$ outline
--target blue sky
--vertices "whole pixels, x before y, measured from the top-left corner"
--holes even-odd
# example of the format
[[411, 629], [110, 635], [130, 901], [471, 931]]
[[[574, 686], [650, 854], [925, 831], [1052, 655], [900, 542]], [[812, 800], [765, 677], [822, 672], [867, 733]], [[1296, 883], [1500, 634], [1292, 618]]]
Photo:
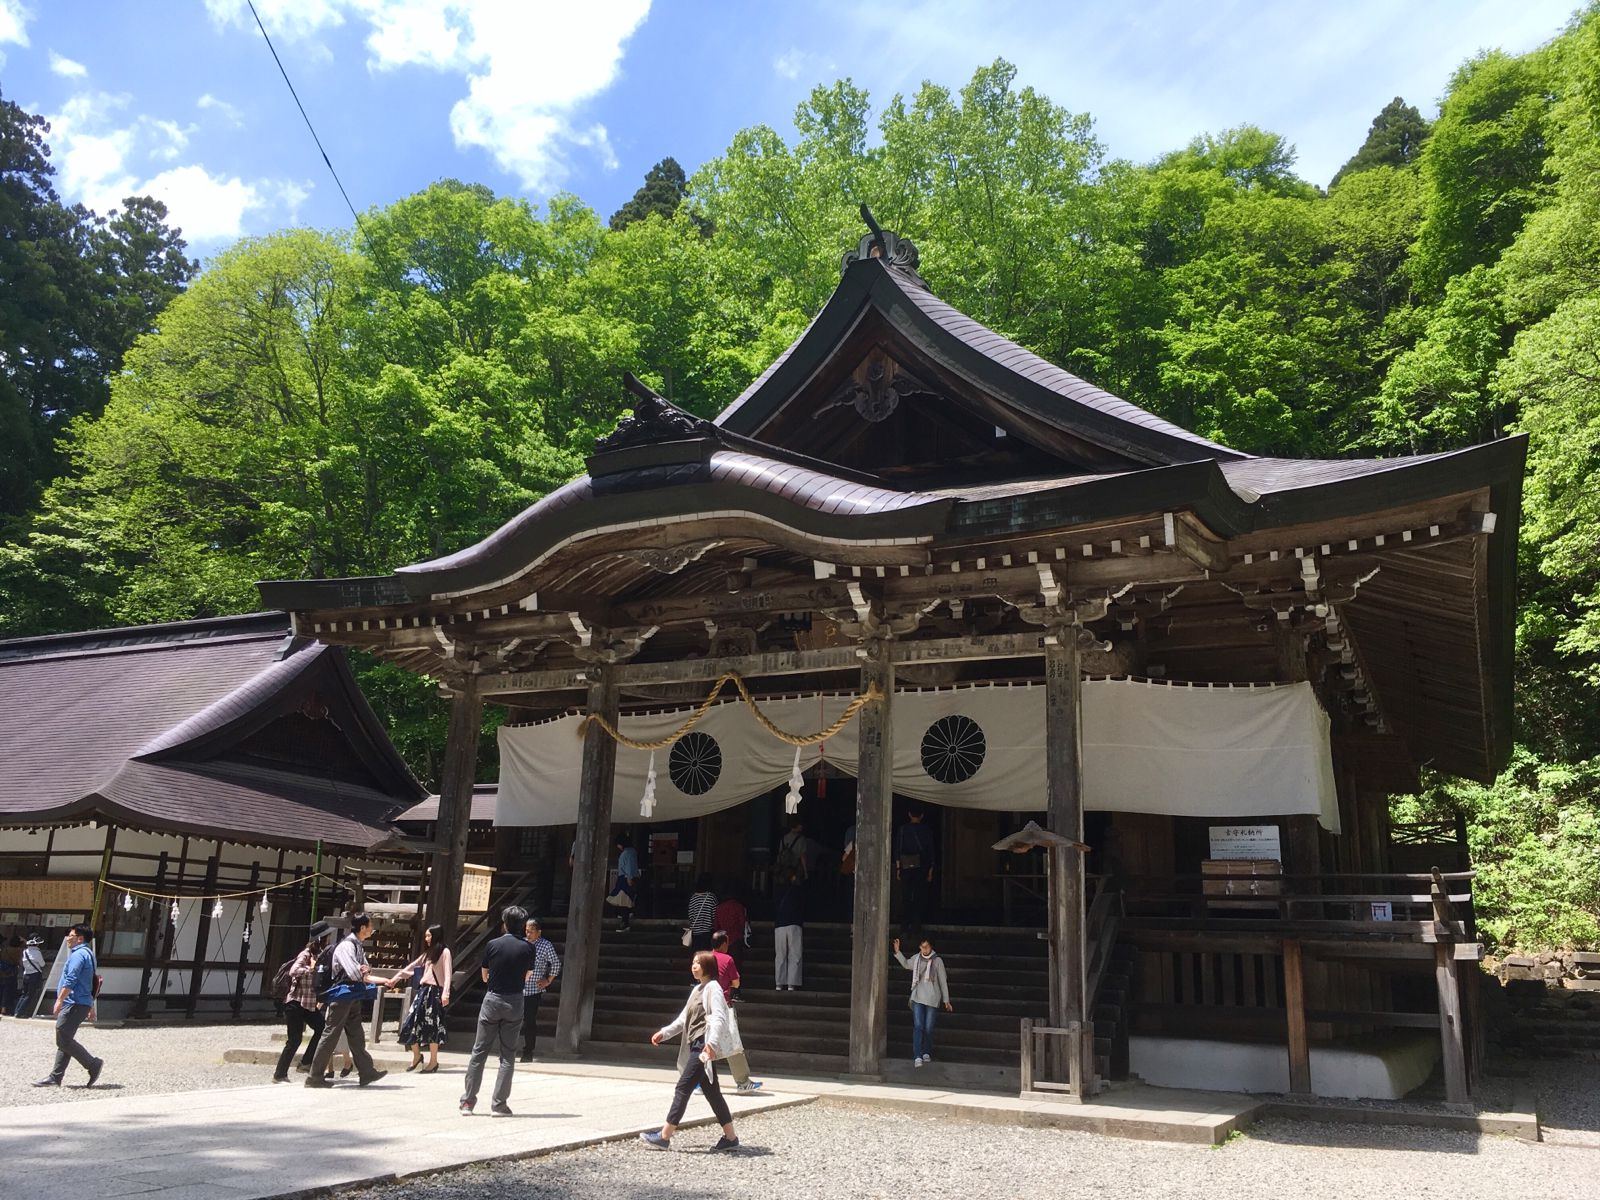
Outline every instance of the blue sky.
[[[557, 190], [572, 191], [606, 215], [627, 199], [652, 163], [672, 154], [689, 170], [724, 149], [738, 128], [766, 122], [789, 136], [793, 109], [814, 85], [849, 75], [880, 103], [929, 79], [957, 90], [977, 66], [1001, 55], [1019, 66], [1019, 77], [1069, 109], [1089, 112], [1110, 155], [1145, 161], [1204, 132], [1250, 121], [1282, 133], [1298, 147], [1300, 173], [1323, 184], [1360, 143], [1373, 114], [1398, 93], [1430, 115], [1454, 68], [1482, 47], [1524, 52], [1555, 35], [1572, 13], [1572, 0], [1301, 0], [1120, 3], [905, 0], [892, 4], [797, 0], [719, 4], [672, 0], [257, 0], [257, 5], [357, 208], [386, 203], [446, 176], [468, 179], [540, 202]], [[0, 87], [6, 98], [50, 117], [61, 193], [103, 211], [132, 191], [164, 198], [198, 254], [287, 224], [348, 225], [349, 218], [242, 0], [0, 0]]]

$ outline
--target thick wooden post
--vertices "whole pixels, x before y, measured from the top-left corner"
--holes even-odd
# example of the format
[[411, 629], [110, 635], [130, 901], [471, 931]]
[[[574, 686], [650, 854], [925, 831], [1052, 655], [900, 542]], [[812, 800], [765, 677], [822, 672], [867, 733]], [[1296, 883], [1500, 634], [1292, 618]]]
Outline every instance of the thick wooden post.
[[[254, 920], [256, 902], [253, 896], [245, 900], [243, 927], [244, 931], [240, 946], [234, 995], [231, 1007], [236, 1020], [240, 1017]], [[251, 890], [258, 886], [260, 877], [260, 864], [257, 860], [252, 862], [249, 880], [249, 886]], [[263, 962], [265, 970], [265, 956]]]
[[1464, 1106], [1470, 1102], [1463, 1031], [1461, 997], [1453, 944], [1447, 941], [1435, 945], [1435, 972], [1437, 984], [1443, 1071], [1447, 1103]]
[[866, 643], [861, 675], [861, 690], [878, 689], [884, 698], [866, 704], [859, 713], [859, 766], [856, 821], [856, 862], [852, 927], [852, 966], [849, 1071], [853, 1076], [877, 1077], [887, 1049], [888, 1022], [887, 963], [889, 945], [892, 797], [892, 726], [893, 668], [888, 640], [874, 638]]
[[217, 850], [209, 857], [203, 882], [203, 895], [196, 900], [200, 906], [193, 963], [185, 1016], [192, 1018], [195, 1014], [205, 972], [211, 919], [211, 908], [215, 897], [221, 845], [219, 841]]
[[1289, 1066], [1289, 1089], [1292, 1094], [1311, 1094], [1310, 1061], [1306, 1019], [1303, 954], [1300, 942], [1291, 939], [1283, 941], [1284, 989], [1287, 1024], [1287, 1039]]
[[[1078, 842], [1083, 840], [1081, 685], [1077, 626], [1061, 625], [1047, 635], [1045, 648], [1047, 809], [1050, 830]], [[1050, 1025], [1059, 1029], [1085, 1025], [1088, 1019], [1086, 989], [1085, 869], [1083, 855], [1075, 849], [1056, 849], [1049, 854]], [[1092, 1056], [1085, 1071], [1083, 1047], [1076, 1042], [1067, 1048], [1069, 1071], [1079, 1097], [1094, 1093]]]
[[101, 927], [107, 891], [106, 882], [110, 876], [116, 840], [117, 826], [108, 825], [104, 845], [100, 869], [90, 917], [90, 926], [95, 931], [97, 936], [102, 932]]
[[[147, 917], [141, 980], [138, 996], [130, 1015], [136, 1018], [142, 1018], [148, 1015], [152, 976], [157, 949], [157, 944], [168, 915], [167, 903], [157, 899], [150, 899], [149, 904], [150, 910]], [[164, 850], [159, 853], [157, 869], [151, 890], [160, 893], [165, 882], [168, 864], [168, 852]]]
[[[591, 1033], [603, 922], [615, 774], [616, 742], [596, 723], [585, 727], [572, 885], [564, 957], [564, 967], [555, 1038], [555, 1053], [575, 1056]], [[620, 695], [613, 665], [600, 663], [592, 669], [588, 691], [588, 712], [617, 722]]]
[[434, 853], [428, 911], [430, 921], [444, 926], [446, 941], [453, 941], [459, 922], [460, 896], [471, 816], [471, 805], [481, 733], [482, 701], [475, 678], [468, 676], [452, 695], [446, 746], [440, 784], [440, 801], [435, 835], [437, 848]]

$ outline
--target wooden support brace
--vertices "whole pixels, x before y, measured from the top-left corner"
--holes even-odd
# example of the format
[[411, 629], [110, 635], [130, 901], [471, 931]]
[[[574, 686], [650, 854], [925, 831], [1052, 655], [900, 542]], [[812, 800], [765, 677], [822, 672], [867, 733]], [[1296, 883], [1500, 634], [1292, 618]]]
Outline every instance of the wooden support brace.
[[1301, 942], [1287, 939], [1283, 943], [1283, 956], [1289, 1068], [1289, 1091], [1294, 1094], [1310, 1094], [1312, 1090], [1309, 1045], [1307, 1034], [1303, 956]]

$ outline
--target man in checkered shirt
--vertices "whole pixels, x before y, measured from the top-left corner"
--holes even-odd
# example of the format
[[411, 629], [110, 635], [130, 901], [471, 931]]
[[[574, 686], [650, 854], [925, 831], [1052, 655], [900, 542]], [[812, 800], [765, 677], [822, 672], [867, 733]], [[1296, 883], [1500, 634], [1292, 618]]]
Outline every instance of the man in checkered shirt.
[[525, 938], [535, 949], [535, 965], [524, 985], [522, 1030], [523, 1034], [521, 1062], [532, 1062], [536, 1040], [536, 1019], [544, 993], [559, 976], [561, 964], [553, 943], [543, 936], [538, 919], [530, 916], [525, 925]]

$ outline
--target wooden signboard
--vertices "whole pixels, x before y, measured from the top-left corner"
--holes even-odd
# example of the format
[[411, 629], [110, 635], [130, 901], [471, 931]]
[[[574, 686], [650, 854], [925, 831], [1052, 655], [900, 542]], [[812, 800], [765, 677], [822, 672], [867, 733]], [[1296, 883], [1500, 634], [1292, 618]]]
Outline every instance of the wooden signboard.
[[460, 913], [481, 913], [487, 910], [490, 899], [492, 883], [495, 872], [494, 868], [469, 863], [464, 865], [459, 905]]
[[37, 912], [74, 913], [91, 911], [94, 905], [96, 880], [39, 879], [0, 879], [0, 908]]

